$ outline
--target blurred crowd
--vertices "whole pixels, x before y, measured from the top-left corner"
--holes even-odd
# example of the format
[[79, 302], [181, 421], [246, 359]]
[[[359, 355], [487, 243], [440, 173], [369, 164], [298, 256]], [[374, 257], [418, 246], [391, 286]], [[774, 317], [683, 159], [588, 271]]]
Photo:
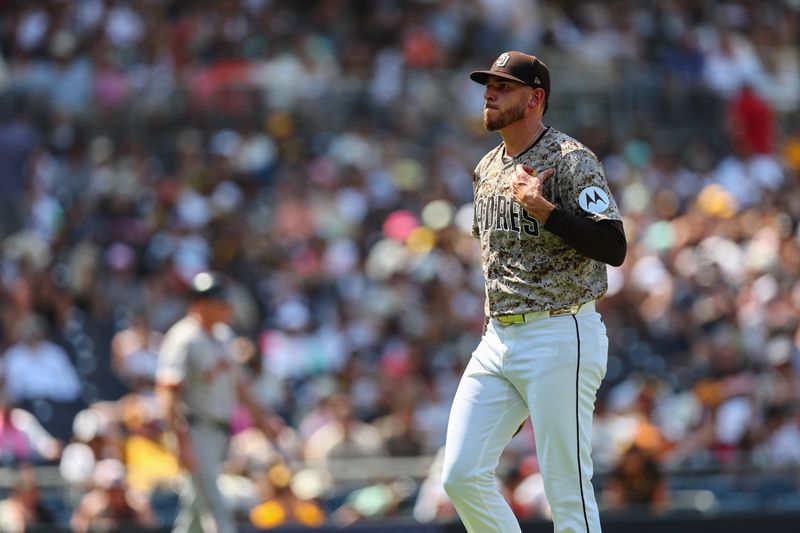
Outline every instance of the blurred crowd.
[[[483, 324], [483, 284], [471, 228], [471, 172], [481, 155], [499, 140], [481, 129], [482, 90], [466, 73], [489, 65], [502, 50], [517, 49], [538, 53], [553, 70], [553, 104], [545, 121], [583, 141], [600, 156], [624, 217], [630, 250], [623, 267], [609, 269], [609, 293], [600, 306], [610, 333], [609, 371], [597, 405], [594, 454], [605, 506], [669, 508], [668, 471], [683, 468], [776, 470], [800, 466], [800, 7], [794, 0], [605, 2], [498, 0], [355, 1], [22, 0], [1, 3], [0, 33], [0, 464], [14, 467], [16, 477], [0, 506], [0, 530], [19, 531], [19, 523], [53, 520], [79, 531], [133, 521], [147, 526], [167, 519], [170, 506], [152, 496], [168, 494], [178, 470], [152, 394], [155, 365], [162, 333], [184, 312], [187, 280], [210, 267], [234, 279], [235, 353], [263, 406], [287, 421], [280, 440], [271, 444], [254, 430], [244, 410], [232, 414], [234, 436], [222, 487], [243, 520], [265, 528], [288, 522], [314, 524], [411, 514], [422, 522], [454, 518], [437, 476], [450, 400]], [[548, 516], [530, 423], [508, 448], [499, 472], [504, 489], [520, 517]], [[324, 465], [384, 457], [433, 458], [427, 478], [387, 477], [378, 469], [370, 482], [338, 481]], [[42, 506], [32, 465], [55, 464], [71, 492], [57, 514]], [[617, 114], [608, 120], [597, 110], [599, 93]]]

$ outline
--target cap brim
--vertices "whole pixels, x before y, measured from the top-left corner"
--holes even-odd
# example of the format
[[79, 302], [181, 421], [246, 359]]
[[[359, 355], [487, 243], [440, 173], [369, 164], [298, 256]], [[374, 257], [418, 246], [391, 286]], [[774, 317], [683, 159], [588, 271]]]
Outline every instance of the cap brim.
[[511, 75], [501, 72], [497, 71], [485, 70], [480, 71], [475, 71], [471, 72], [469, 76], [471, 80], [486, 86], [489, 76], [493, 76], [510, 80], [518, 82], [523, 84], [528, 85], [527, 83], [520, 79]]
[[226, 302], [230, 301], [229, 300], [229, 295], [227, 289], [211, 289], [206, 291], [198, 292], [190, 292], [190, 297], [195, 300], [218, 300]]

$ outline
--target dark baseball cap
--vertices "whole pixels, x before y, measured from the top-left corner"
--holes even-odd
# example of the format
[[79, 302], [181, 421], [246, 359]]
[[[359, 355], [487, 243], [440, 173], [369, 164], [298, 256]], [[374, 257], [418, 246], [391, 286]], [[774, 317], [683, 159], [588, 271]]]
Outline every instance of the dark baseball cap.
[[548, 98], [550, 93], [550, 77], [549, 70], [545, 63], [535, 56], [516, 51], [509, 51], [501, 54], [494, 62], [489, 70], [472, 71], [469, 76], [473, 81], [485, 85], [488, 80], [489, 76], [495, 76], [519, 82], [535, 88], [542, 88]]
[[206, 271], [197, 274], [193, 277], [189, 285], [188, 295], [192, 299], [212, 299], [227, 300], [228, 297], [227, 284], [225, 277], [218, 272]]

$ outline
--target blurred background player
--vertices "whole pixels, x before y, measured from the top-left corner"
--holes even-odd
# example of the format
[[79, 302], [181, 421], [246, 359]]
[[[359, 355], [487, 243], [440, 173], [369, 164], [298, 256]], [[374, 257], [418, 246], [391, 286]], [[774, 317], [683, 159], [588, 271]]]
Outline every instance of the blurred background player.
[[232, 533], [236, 531], [234, 519], [217, 486], [217, 480], [226, 452], [231, 430], [230, 419], [234, 412], [237, 398], [248, 406], [256, 426], [262, 428], [270, 438], [275, 435], [255, 402], [239, 371], [230, 349], [233, 333], [227, 324], [231, 319], [231, 306], [227, 299], [225, 280], [219, 273], [203, 272], [192, 278], [189, 290], [190, 301], [186, 316], [168, 330], [160, 350], [157, 374], [157, 388], [167, 424], [174, 431], [179, 461], [186, 472], [185, 481], [180, 497], [181, 508], [174, 527], [175, 533], [202, 532]]

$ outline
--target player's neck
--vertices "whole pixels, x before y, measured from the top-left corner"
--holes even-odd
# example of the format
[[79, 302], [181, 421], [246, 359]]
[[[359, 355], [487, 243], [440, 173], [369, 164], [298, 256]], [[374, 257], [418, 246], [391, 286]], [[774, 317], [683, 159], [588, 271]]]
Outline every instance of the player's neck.
[[505, 155], [509, 157], [515, 157], [529, 148], [537, 139], [545, 129], [545, 127], [540, 120], [528, 122], [523, 120], [519, 120], [500, 130], [504, 145], [505, 151]]

